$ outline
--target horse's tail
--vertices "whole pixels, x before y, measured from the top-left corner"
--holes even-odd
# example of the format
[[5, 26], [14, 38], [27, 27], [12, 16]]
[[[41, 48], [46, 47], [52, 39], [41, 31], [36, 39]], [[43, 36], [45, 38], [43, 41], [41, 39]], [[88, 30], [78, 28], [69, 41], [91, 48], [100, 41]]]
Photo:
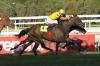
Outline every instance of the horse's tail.
[[30, 28], [26, 28], [26, 29], [21, 30], [19, 34], [17, 35], [14, 36], [18, 36], [18, 38], [20, 38], [25, 35], [29, 32]]

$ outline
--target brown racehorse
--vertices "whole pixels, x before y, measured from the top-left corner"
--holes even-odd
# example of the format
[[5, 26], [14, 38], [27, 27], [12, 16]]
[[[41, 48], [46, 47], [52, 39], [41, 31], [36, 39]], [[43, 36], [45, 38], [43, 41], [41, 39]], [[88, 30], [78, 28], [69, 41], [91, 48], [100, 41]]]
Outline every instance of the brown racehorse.
[[0, 33], [4, 27], [9, 25], [11, 22], [8, 16], [5, 16], [1, 18], [0, 23]]
[[29, 31], [27, 30], [26, 32], [28, 35], [27, 39], [21, 42], [20, 43], [19, 45], [11, 49], [11, 50], [15, 49], [20, 45], [27, 42], [28, 41], [29, 42], [25, 48], [24, 48], [20, 54], [22, 54], [22, 53], [26, 47], [30, 45], [31, 44], [33, 43], [31, 42], [35, 42], [36, 43], [33, 49], [34, 54], [37, 55], [37, 54], [36, 50], [39, 45], [39, 42], [41, 44], [42, 48], [44, 48], [48, 50], [52, 51], [52, 49], [46, 47], [44, 43], [43, 39], [46, 40], [54, 42], [56, 42], [56, 52], [57, 54], [59, 44], [63, 42], [67, 42], [66, 43], [72, 40], [69, 39], [69, 38], [68, 34], [73, 30], [75, 29], [82, 32], [82, 33], [86, 33], [86, 30], [84, 28], [85, 25], [84, 24], [81, 20], [77, 15], [73, 15], [73, 17], [68, 20], [64, 21], [63, 22], [61, 25], [57, 25], [53, 27], [50, 31], [46, 32], [44, 32], [40, 31], [41, 25], [42, 24], [37, 25], [33, 25], [30, 29], [29, 27]]
[[[88, 47], [88, 42], [85, 40], [80, 39], [75, 37], [74, 36], [71, 40], [73, 41], [69, 42], [63, 46], [61, 47], [63, 48], [67, 47], [68, 50], [76, 50], [80, 52], [81, 51], [85, 51]], [[85, 46], [83, 47], [82, 48], [82, 43], [85, 43]]]

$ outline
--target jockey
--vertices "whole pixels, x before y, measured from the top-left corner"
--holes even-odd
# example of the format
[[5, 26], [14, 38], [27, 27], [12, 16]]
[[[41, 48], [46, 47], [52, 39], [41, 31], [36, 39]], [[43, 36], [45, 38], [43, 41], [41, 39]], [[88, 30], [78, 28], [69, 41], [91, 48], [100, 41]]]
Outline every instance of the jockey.
[[68, 18], [66, 18], [65, 10], [61, 9], [59, 11], [55, 12], [48, 16], [50, 17], [47, 19], [47, 23], [50, 24], [54, 23], [58, 24], [62, 24], [60, 23], [64, 21], [64, 20], [68, 20]]
[[57, 24], [62, 24], [62, 23], [64, 20], [68, 20], [68, 18], [66, 18], [65, 10], [61, 9], [58, 11], [53, 13], [48, 16], [47, 21], [48, 26], [41, 26], [41, 28], [42, 28], [47, 31], [47, 28], [49, 27], [53, 27]]

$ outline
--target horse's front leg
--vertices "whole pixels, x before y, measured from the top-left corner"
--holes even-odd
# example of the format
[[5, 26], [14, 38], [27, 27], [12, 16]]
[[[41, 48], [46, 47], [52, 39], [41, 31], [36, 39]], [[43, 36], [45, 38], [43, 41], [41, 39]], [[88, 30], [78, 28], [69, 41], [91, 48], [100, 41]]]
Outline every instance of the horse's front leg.
[[73, 41], [69, 38], [65, 38], [65, 40], [66, 44], [61, 48], [66, 48], [64, 47], [69, 48], [67, 47], [71, 44], [69, 43]]
[[25, 46], [21, 52], [18, 54], [21, 56], [27, 47], [33, 43], [35, 41], [29, 41], [29, 43], [25, 45]]
[[33, 50], [35, 56], [37, 56], [38, 55], [36, 49], [37, 51], [38, 45], [39, 47], [39, 42], [35, 41], [35, 44], [32, 50]]
[[59, 49], [59, 44], [61, 43], [57, 42], [56, 43], [56, 52], [55, 52], [57, 56]]

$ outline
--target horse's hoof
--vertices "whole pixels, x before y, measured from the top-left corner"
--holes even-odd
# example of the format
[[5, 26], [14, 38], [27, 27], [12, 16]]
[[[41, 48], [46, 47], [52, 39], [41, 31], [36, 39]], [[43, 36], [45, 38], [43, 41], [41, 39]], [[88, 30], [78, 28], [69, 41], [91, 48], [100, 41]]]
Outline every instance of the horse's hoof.
[[14, 48], [9, 49], [12, 50], [14, 50]]
[[51, 53], [54, 55], [58, 55], [58, 53], [56, 52]]
[[19, 56], [22, 56], [22, 54], [19, 54]]
[[52, 52], [48, 52], [48, 54], [57, 55], [58, 53], [54, 51]]
[[34, 54], [34, 56], [37, 56], [39, 54]]
[[38, 55], [33, 55], [36, 56]]

